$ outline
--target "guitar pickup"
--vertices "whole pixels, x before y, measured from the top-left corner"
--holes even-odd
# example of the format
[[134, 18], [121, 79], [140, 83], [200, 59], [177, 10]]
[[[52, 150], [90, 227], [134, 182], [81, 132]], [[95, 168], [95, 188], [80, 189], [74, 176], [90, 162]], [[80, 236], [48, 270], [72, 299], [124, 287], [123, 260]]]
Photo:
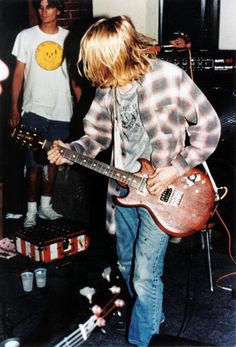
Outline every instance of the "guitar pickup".
[[176, 206], [180, 205], [183, 195], [183, 193], [179, 191], [173, 191], [173, 188], [171, 187], [167, 187], [163, 193], [161, 195], [160, 200], [165, 203], [167, 204], [168, 203], [173, 206], [174, 206], [178, 207]]
[[171, 195], [173, 189], [171, 187], [167, 187], [161, 195], [160, 198], [161, 201], [166, 203], [168, 202]]

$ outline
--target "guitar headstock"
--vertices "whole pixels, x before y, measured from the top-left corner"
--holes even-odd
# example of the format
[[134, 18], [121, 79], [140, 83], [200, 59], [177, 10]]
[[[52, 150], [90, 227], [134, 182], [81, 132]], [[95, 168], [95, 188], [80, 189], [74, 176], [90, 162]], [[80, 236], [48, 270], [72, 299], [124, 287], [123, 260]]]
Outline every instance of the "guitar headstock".
[[20, 143], [20, 145], [29, 149], [35, 150], [42, 147], [45, 141], [40, 134], [38, 134], [35, 130], [34, 132], [32, 131], [27, 130], [22, 127], [20, 128], [14, 128], [11, 133], [11, 137], [19, 143]]

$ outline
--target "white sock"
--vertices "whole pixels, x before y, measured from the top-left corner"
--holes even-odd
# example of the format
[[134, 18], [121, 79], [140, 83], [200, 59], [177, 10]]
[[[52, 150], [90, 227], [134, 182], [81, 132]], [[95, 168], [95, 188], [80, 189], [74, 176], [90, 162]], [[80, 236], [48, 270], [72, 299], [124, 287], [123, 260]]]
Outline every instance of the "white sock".
[[27, 204], [27, 208], [28, 212], [37, 212], [37, 202], [28, 202]]
[[45, 207], [49, 207], [51, 200], [51, 196], [43, 196], [42, 194], [40, 201], [40, 203], [42, 208]]

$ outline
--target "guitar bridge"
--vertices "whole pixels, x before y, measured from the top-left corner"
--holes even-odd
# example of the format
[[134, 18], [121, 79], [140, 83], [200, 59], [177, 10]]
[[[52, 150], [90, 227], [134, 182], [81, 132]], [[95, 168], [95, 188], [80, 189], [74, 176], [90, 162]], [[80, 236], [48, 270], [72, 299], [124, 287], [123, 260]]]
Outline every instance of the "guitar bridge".
[[180, 205], [182, 198], [184, 194], [183, 193], [179, 191], [175, 191], [172, 196], [171, 199], [170, 203], [171, 205], [176, 207]]

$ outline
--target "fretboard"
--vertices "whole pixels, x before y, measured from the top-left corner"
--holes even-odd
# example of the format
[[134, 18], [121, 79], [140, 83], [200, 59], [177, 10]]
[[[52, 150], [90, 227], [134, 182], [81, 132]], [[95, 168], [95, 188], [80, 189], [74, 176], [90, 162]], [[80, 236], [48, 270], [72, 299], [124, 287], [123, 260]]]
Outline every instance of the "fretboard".
[[[90, 169], [105, 176], [120, 182], [124, 183], [129, 186], [137, 189], [143, 191], [146, 185], [146, 177], [139, 176], [136, 174], [130, 173], [123, 170], [118, 169], [113, 166], [107, 164], [94, 159], [92, 159], [77, 152], [73, 150], [64, 147], [60, 147], [60, 154], [66, 159], [70, 161], [78, 164], [82, 166]], [[51, 144], [49, 141], [45, 141], [43, 145], [44, 149], [48, 150], [51, 148]]]

